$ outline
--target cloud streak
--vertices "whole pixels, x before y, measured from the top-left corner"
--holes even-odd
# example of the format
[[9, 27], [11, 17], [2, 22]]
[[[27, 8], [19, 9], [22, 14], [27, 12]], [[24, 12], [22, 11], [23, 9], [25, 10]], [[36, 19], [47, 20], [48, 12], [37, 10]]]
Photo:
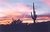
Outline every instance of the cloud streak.
[[45, 4], [46, 3], [49, 7], [50, 5], [50, 0], [43, 0]]
[[[13, 15], [19, 14], [17, 12], [20, 12], [20, 15], [25, 14], [25, 13], [27, 14], [30, 15], [30, 12], [32, 12], [33, 11], [33, 8], [31, 7], [29, 5], [32, 5], [33, 4], [33, 1], [34, 1], [35, 4], [36, 13], [37, 13], [37, 15], [43, 15], [43, 14], [46, 14], [50, 12], [48, 10], [49, 10], [46, 4], [46, 5], [42, 3], [42, 0], [33, 0], [33, 1], [32, 0], [29, 0], [29, 3], [28, 0], [25, 0], [25, 1], [23, 0], [18, 1], [16, 3], [14, 3], [16, 0], [0, 0], [1, 2], [0, 2], [0, 13], [6, 14], [6, 15], [10, 15], [13, 14]], [[29, 4], [29, 5], [26, 4]], [[14, 1], [12, 2], [12, 1]], [[7, 1], [8, 1], [8, 2]], [[31, 2], [32, 1], [32, 2]], [[10, 2], [11, 2], [11, 3]], [[24, 3], [23, 2], [24, 2]], [[31, 3], [32, 3], [32, 4]], [[10, 12], [9, 12], [10, 11]]]

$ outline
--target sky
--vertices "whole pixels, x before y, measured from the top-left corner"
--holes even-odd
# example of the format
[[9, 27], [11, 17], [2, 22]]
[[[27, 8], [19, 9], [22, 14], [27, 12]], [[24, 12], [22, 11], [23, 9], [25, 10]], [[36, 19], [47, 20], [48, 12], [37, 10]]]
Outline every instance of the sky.
[[33, 10], [33, 2], [34, 2], [36, 14], [39, 15], [45, 15], [50, 14], [50, 0], [0, 0], [0, 17], [10, 15], [16, 15], [17, 13], [17, 17], [19, 14], [19, 16], [25, 14], [26, 15], [30, 15], [30, 14]]
[[[1, 17], [11, 16], [9, 17], [11, 18], [12, 17], [16, 19], [16, 16], [18, 18], [19, 17], [20, 18], [21, 16], [21, 19], [25, 20], [22, 22], [26, 23], [33, 23], [33, 22], [32, 19], [29, 18], [31, 14], [31, 13], [33, 10], [33, 3], [34, 1], [35, 10], [37, 15], [46, 15], [50, 14], [50, 0], [0, 0], [0, 19], [1, 20], [1, 18], [4, 19], [4, 18]], [[1, 22], [2, 21], [0, 21], [1, 24], [3, 24], [6, 23], [4, 24], [9, 23], [6, 21], [12, 22], [9, 20], [5, 20]], [[48, 19], [48, 16], [47, 18], [45, 17], [41, 17], [42, 19], [46, 18], [44, 19]], [[6, 19], [7, 19], [7, 18], [6, 17]], [[8, 19], [9, 19], [9, 18], [8, 17]], [[31, 21], [32, 21], [32, 22], [31, 22]]]

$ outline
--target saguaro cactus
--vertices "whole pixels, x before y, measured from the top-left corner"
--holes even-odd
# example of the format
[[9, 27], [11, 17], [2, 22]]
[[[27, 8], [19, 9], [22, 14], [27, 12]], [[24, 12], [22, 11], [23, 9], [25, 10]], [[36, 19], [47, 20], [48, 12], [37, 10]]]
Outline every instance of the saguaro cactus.
[[[34, 3], [33, 4], [33, 12], [31, 12], [31, 16], [34, 22], [35, 24], [36, 22], [35, 21], [37, 17], [35, 10]], [[33, 13], [33, 14], [32, 15], [32, 13]]]

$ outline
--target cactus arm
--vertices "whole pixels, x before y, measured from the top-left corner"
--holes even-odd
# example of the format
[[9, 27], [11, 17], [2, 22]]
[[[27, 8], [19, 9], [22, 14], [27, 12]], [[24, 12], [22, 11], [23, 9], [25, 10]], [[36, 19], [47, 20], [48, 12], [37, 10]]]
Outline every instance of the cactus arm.
[[31, 13], [31, 18], [34, 19], [33, 14], [32, 16], [32, 11]]

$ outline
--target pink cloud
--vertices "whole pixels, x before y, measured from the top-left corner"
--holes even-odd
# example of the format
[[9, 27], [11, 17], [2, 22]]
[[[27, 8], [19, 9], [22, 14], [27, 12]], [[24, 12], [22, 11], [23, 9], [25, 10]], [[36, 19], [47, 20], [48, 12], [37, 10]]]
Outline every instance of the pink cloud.
[[50, 6], [50, 0], [43, 0], [43, 2], [49, 6]]
[[0, 0], [0, 2], [5, 2], [7, 0]]
[[32, 9], [25, 4], [21, 4], [21, 3], [17, 5], [16, 10], [20, 12], [31, 12]]
[[[13, 16], [14, 15], [18, 16], [19, 14], [19, 16], [23, 14], [25, 15], [30, 13], [32, 10], [32, 8], [28, 7], [26, 4], [20, 3], [14, 6], [10, 4], [6, 3], [5, 4], [4, 3], [5, 7], [1, 9], [0, 7], [0, 11], [2, 14], [11, 15]], [[19, 12], [19, 13], [18, 14], [18, 12]]]

